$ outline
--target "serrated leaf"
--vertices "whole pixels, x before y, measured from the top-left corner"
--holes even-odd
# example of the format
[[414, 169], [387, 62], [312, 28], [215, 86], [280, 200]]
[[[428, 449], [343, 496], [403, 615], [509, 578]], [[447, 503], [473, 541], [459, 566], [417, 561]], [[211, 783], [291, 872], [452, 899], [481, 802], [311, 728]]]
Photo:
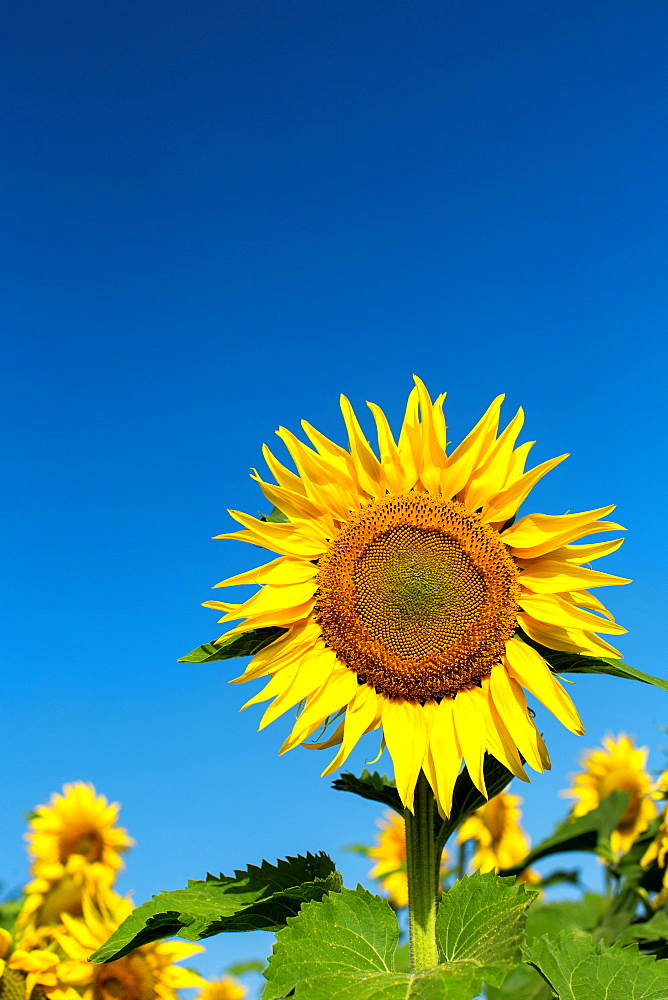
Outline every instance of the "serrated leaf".
[[542, 858], [558, 853], [578, 851], [597, 853], [607, 859], [614, 861], [609, 845], [610, 836], [626, 810], [628, 802], [628, 792], [615, 791], [599, 805], [600, 806], [586, 814], [560, 824], [551, 836], [542, 841], [518, 864], [501, 872], [505, 875], [515, 875]]
[[637, 950], [618, 946], [606, 949], [601, 942], [596, 942], [590, 937], [580, 937], [562, 932], [554, 939], [540, 938], [526, 948], [526, 958], [543, 976], [561, 1000], [665, 1000], [668, 995], [668, 961], [640, 955]]
[[404, 811], [402, 803], [396, 788], [396, 782], [377, 772], [370, 772], [365, 769], [359, 777], [350, 772], [344, 772], [332, 782], [332, 789], [351, 792], [369, 800], [376, 801], [390, 807], [403, 817]]
[[276, 930], [284, 926], [288, 917], [294, 916], [305, 901], [318, 900], [330, 890], [338, 891], [341, 886], [341, 878], [330, 858], [324, 853], [309, 855], [281, 860], [274, 866], [265, 861], [259, 866], [249, 866], [246, 870], [236, 871], [234, 877], [208, 875], [206, 881], [190, 881], [185, 889], [161, 893], [134, 910], [109, 939], [89, 960], [96, 962], [110, 962], [122, 957], [141, 945], [176, 935], [194, 942], [221, 932], [257, 930]]
[[590, 673], [603, 674], [638, 681], [655, 686], [668, 692], [668, 681], [645, 673], [623, 662], [619, 659], [584, 655], [552, 650], [533, 641], [528, 636], [522, 635], [523, 640], [538, 650], [555, 673]]
[[306, 905], [278, 936], [266, 975], [267, 981], [262, 1000], [278, 1000], [294, 990], [295, 1000], [472, 1000], [479, 992], [483, 979], [499, 983], [519, 961], [524, 913], [533, 896], [509, 879], [503, 880], [493, 874], [466, 877], [444, 897], [437, 920], [437, 934], [443, 962], [418, 974], [397, 971], [397, 946], [399, 931], [396, 916], [386, 901], [360, 887], [324, 897], [321, 902]]
[[449, 965], [468, 961], [478, 968], [480, 978], [493, 985], [500, 985], [509, 972], [521, 962], [521, 946], [524, 936], [527, 909], [538, 893], [526, 890], [523, 884], [518, 885], [513, 877], [503, 878], [492, 872], [484, 874], [478, 872], [456, 882], [448, 892], [444, 894], [438, 912], [436, 926], [437, 940], [442, 960]]
[[176, 662], [208, 662], [245, 656], [251, 656], [267, 646], [285, 632], [283, 628], [271, 626], [248, 631], [248, 632], [225, 641], [203, 644], [181, 658]]

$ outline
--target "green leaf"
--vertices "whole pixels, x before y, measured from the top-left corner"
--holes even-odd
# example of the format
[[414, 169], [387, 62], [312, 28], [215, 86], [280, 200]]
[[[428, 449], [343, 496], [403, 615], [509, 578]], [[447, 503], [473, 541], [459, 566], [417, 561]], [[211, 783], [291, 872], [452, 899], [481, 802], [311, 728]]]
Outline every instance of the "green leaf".
[[588, 673], [605, 674], [626, 679], [636, 680], [668, 691], [668, 681], [645, 673], [623, 662], [619, 659], [576, 654], [552, 650], [533, 641], [523, 633], [522, 639], [539, 651], [555, 673]]
[[599, 924], [605, 908], [605, 901], [599, 894], [587, 893], [579, 900], [566, 900], [544, 903], [539, 902], [532, 906], [528, 914], [526, 926], [526, 942], [546, 935], [550, 938], [555, 938], [560, 931], [573, 932], [583, 935], [587, 935], [595, 930]]
[[584, 815], [560, 824], [551, 836], [542, 841], [517, 865], [502, 871], [504, 875], [515, 875], [542, 858], [558, 853], [580, 851], [596, 853], [610, 861], [614, 860], [609, 845], [610, 836], [626, 810], [628, 802], [628, 792], [615, 791], [595, 809]]
[[543, 976], [561, 1000], [665, 1000], [668, 995], [668, 961], [640, 955], [637, 950], [618, 946], [605, 949], [603, 944], [592, 939], [562, 932], [553, 940], [544, 937], [535, 941], [526, 949], [527, 959]]
[[512, 971], [501, 987], [488, 986], [486, 993], [487, 1000], [554, 1000], [553, 991], [540, 974], [531, 966], [527, 964], [522, 964]]
[[0, 927], [8, 931], [12, 929], [19, 912], [21, 910], [22, 904], [20, 900], [9, 900], [0, 904]]
[[266, 975], [267, 981], [262, 1000], [278, 1000], [293, 991], [298, 1000], [471, 1000], [479, 993], [483, 980], [498, 984], [518, 962], [526, 908], [534, 895], [515, 885], [512, 879], [504, 880], [493, 874], [465, 877], [443, 898], [437, 919], [437, 938], [443, 962], [418, 974], [397, 971], [399, 927], [388, 902], [360, 887], [324, 897], [320, 902], [307, 903], [278, 936]]
[[204, 644], [198, 647], [180, 659], [176, 662], [205, 662], [253, 655], [270, 644], [287, 630], [276, 626], [270, 626], [249, 631], [228, 640]]
[[359, 777], [350, 772], [345, 772], [332, 782], [332, 789], [351, 792], [369, 800], [376, 801], [390, 807], [403, 817], [404, 811], [402, 803], [396, 788], [396, 782], [377, 772], [370, 772], [365, 769]]
[[479, 971], [480, 978], [493, 985], [500, 985], [509, 972], [521, 962], [521, 946], [524, 936], [527, 909], [538, 893], [526, 890], [523, 884], [517, 885], [513, 877], [503, 878], [492, 872], [486, 874], [476, 873], [458, 880], [448, 892], [444, 894], [438, 911], [436, 927], [438, 944], [442, 959], [449, 965], [465, 962], [472, 963]]
[[238, 977], [250, 973], [261, 973], [266, 966], [266, 960], [250, 959], [227, 966], [223, 972], [227, 975]]
[[668, 958], [668, 915], [665, 909], [658, 911], [651, 916], [649, 920], [637, 921], [626, 928], [619, 936], [619, 943], [623, 945], [636, 943], [643, 952], [648, 952], [656, 955], [662, 959]]
[[342, 879], [325, 853], [310, 854], [278, 861], [274, 866], [264, 860], [261, 866], [249, 866], [245, 871], [236, 871], [234, 877], [208, 875], [206, 881], [189, 881], [185, 889], [161, 893], [134, 910], [109, 939], [89, 960], [96, 962], [109, 962], [122, 957], [141, 945], [172, 936], [194, 941], [222, 932], [257, 930], [275, 930], [285, 925], [287, 918], [295, 915], [305, 901], [318, 900], [330, 890], [339, 891]]

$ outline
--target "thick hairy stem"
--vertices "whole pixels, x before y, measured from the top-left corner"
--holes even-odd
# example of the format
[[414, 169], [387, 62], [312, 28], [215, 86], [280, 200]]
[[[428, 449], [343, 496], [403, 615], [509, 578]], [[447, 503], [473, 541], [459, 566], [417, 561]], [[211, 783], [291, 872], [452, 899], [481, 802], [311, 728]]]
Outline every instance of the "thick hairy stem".
[[434, 834], [435, 799], [429, 783], [421, 772], [416, 788], [413, 814], [405, 809], [408, 891], [408, 898], [411, 968], [414, 973], [438, 964], [438, 958], [435, 931], [439, 861]]

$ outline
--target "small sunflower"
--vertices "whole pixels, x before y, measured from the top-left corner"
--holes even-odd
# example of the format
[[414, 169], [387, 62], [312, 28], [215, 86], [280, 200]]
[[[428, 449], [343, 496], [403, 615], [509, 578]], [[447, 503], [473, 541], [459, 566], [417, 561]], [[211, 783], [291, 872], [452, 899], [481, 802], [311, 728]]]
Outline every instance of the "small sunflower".
[[[520, 807], [522, 801], [520, 797], [504, 791], [491, 799], [465, 820], [458, 832], [459, 844], [472, 839], [476, 848], [471, 863], [472, 869], [479, 869], [482, 873], [514, 867], [522, 861], [530, 850], [530, 841], [520, 822], [522, 815]], [[529, 872], [522, 875], [524, 881], [532, 881], [536, 878]]]
[[80, 782], [63, 785], [62, 794], [53, 793], [49, 804], [36, 806], [27, 836], [34, 874], [55, 881], [65, 873], [65, 865], [72, 856], [80, 857], [88, 864], [98, 863], [116, 871], [123, 867], [121, 856], [134, 843], [125, 830], [117, 825], [119, 807], [117, 803], [109, 803], [104, 795], [98, 795], [92, 784]]
[[[50, 954], [53, 963], [37, 981], [48, 1000], [164, 1000], [177, 1000], [176, 990], [191, 987], [204, 987], [207, 983], [196, 973], [172, 964], [203, 950], [202, 946], [183, 942], [156, 942], [142, 946], [117, 961], [99, 965], [92, 965], [87, 958], [106, 941], [133, 909], [130, 901], [110, 891], [103, 905], [84, 896], [82, 918], [77, 918], [63, 912], [61, 925], [39, 931], [29, 930], [28, 934], [38, 935], [39, 956]], [[20, 944], [12, 957], [13, 968], [30, 973], [35, 959], [35, 950], [28, 939]], [[48, 940], [50, 951], [45, 950], [44, 942]]]
[[248, 991], [239, 983], [230, 977], [227, 977], [217, 981], [208, 982], [205, 987], [197, 998], [197, 1000], [242, 1000], [246, 996]]
[[635, 748], [633, 739], [622, 733], [617, 737], [607, 735], [603, 740], [603, 747], [586, 751], [580, 759], [580, 763], [584, 770], [574, 775], [573, 786], [563, 794], [576, 799], [571, 815], [575, 817], [582, 816], [594, 809], [615, 790], [629, 792], [628, 806], [617, 827], [611, 834], [611, 847], [614, 852], [625, 852], [629, 850], [638, 836], [645, 830], [656, 815], [655, 798], [657, 794], [652, 788], [651, 777], [645, 769], [649, 750], [645, 747]]
[[[378, 820], [379, 831], [376, 846], [367, 850], [367, 856], [377, 861], [369, 872], [369, 876], [379, 881], [383, 890], [388, 896], [391, 903], [398, 910], [408, 905], [408, 886], [406, 864], [406, 844], [405, 821], [395, 811], [387, 811], [384, 817]], [[447, 866], [447, 852], [444, 852], [441, 861], [441, 871], [444, 872]]]
[[[347, 449], [335, 444], [306, 422], [301, 423], [312, 448], [281, 427], [277, 432], [295, 463], [296, 473], [285, 468], [266, 447], [263, 453], [275, 484], [252, 475], [281, 516], [268, 521], [231, 511], [243, 529], [217, 537], [243, 540], [279, 554], [275, 560], [216, 585], [259, 584], [259, 590], [244, 603], [205, 602], [226, 613], [220, 622], [242, 621], [217, 642], [224, 642], [251, 630], [277, 626], [285, 631], [257, 653], [237, 683], [268, 676], [270, 682], [247, 705], [272, 700], [261, 721], [261, 728], [294, 706], [304, 704], [281, 753], [299, 744], [341, 747], [325, 774], [339, 768], [363, 734], [380, 728], [392, 758], [401, 801], [411, 810], [417, 778], [423, 769], [444, 816], [450, 813], [453, 787], [463, 759], [475, 785], [486, 795], [482, 759], [488, 751], [521, 779], [528, 780], [519, 753], [538, 772], [550, 766], [547, 750], [528, 710], [524, 687], [576, 734], [584, 731], [574, 704], [541, 655], [525, 638], [552, 649], [617, 657], [621, 654], [595, 633], [618, 635], [625, 631], [587, 588], [629, 582], [591, 569], [585, 564], [620, 547], [621, 539], [574, 546], [574, 540], [620, 527], [603, 519], [614, 507], [561, 515], [530, 514], [514, 522], [518, 509], [536, 483], [567, 456], [563, 455], [524, 471], [531, 443], [514, 447], [523, 422], [521, 409], [501, 434], [498, 430], [501, 395], [454, 451], [447, 453], [443, 395], [432, 402], [423, 383], [416, 378], [397, 441], [380, 407], [369, 403], [378, 431], [378, 453], [371, 448], [346, 397], [340, 402], [349, 438]], [[331, 738], [319, 744], [308, 743], [325, 721], [338, 713], [343, 717]]]

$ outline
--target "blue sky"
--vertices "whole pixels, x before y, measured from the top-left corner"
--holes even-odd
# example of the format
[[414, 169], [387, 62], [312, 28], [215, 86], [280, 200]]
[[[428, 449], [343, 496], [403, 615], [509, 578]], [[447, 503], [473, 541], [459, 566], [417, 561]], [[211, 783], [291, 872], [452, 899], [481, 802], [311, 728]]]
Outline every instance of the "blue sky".
[[[661, 2], [359, 2], [72, 2], [49, 4], [27, 0], [8, 11], [4, 53], [9, 145], [4, 164], [4, 369], [5, 560], [2, 710], [6, 752], [0, 837], [0, 880], [7, 889], [25, 881], [22, 814], [68, 780], [87, 779], [123, 806], [123, 819], [138, 843], [119, 885], [140, 899], [204, 874], [307, 849], [331, 851], [351, 884], [366, 868], [340, 846], [372, 837], [374, 805], [329, 790], [321, 754], [300, 749], [278, 760], [286, 719], [257, 735], [258, 708], [237, 714], [246, 693], [226, 683], [244, 664], [178, 665], [177, 657], [218, 634], [215, 613], [200, 607], [215, 582], [256, 562], [251, 549], [209, 538], [230, 529], [227, 507], [257, 512], [264, 502], [248, 475], [279, 423], [296, 430], [301, 417], [341, 441], [338, 393], [381, 403], [396, 426], [415, 371], [435, 393], [446, 390], [451, 438], [458, 441], [498, 392], [507, 392], [506, 419], [524, 405], [536, 462], [568, 450], [573, 455], [532, 493], [534, 509], [554, 513], [615, 503], [629, 540], [603, 567], [636, 581], [604, 596], [629, 633], [620, 643], [626, 660], [647, 672], [665, 674], [664, 392], [666, 297], [666, 11]], [[544, 710], [539, 713], [554, 769], [524, 790], [526, 822], [535, 840], [547, 832], [565, 807], [556, 797], [581, 752], [608, 731], [627, 730], [652, 749], [651, 766], [661, 767], [668, 700], [653, 688], [589, 676], [573, 689], [588, 730], [584, 739], [567, 734]], [[213, 939], [201, 967], [209, 974], [238, 957], [265, 954], [269, 939], [257, 935]], [[354, 759], [357, 767], [376, 752], [370, 743]]]

